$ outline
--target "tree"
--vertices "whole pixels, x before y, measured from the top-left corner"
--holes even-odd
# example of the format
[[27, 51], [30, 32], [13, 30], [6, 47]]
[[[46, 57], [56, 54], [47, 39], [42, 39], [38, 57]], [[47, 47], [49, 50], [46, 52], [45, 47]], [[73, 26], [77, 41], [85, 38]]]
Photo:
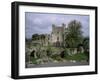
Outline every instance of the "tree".
[[85, 37], [87, 38], [84, 38], [83, 43], [84, 50], [87, 54], [89, 51], [89, 37]]
[[88, 58], [87, 61], [89, 60], [89, 37], [85, 37], [83, 41], [84, 52]]
[[41, 41], [41, 42], [42, 47], [45, 42], [45, 38], [47, 37], [43, 34], [38, 35], [40, 34], [33, 34], [32, 37], [33, 42], [34, 41], [38, 40]]
[[80, 22], [75, 20], [71, 21], [68, 25], [68, 27], [66, 31], [68, 33], [65, 33], [65, 40], [67, 47], [74, 48], [76, 48], [78, 45], [79, 44], [83, 43], [82, 42], [82, 36], [83, 38], [82, 33], [81, 29], [82, 27], [82, 26]]
[[39, 35], [37, 34], [33, 34], [32, 36], [32, 40], [38, 40], [39, 39]]

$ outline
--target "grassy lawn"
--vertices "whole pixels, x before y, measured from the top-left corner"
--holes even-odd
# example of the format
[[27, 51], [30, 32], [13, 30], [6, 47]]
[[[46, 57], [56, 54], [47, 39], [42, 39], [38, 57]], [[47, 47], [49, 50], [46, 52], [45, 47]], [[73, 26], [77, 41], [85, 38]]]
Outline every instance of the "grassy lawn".
[[80, 54], [68, 55], [66, 55], [65, 58], [67, 60], [71, 60], [80, 61], [78, 62], [83, 61], [87, 61], [88, 60], [88, 56], [87, 58], [86, 54], [82, 53], [78, 53]]

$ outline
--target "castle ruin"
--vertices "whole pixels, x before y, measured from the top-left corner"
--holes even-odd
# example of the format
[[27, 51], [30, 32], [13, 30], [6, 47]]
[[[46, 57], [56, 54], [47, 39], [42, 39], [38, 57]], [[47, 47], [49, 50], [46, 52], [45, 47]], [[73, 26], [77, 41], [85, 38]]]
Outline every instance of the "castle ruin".
[[65, 35], [66, 25], [64, 24], [60, 25], [62, 26], [57, 26], [53, 24], [52, 26], [52, 30], [51, 34], [46, 34], [45, 37], [46, 35], [45, 42], [46, 40], [45, 44], [46, 46], [50, 44], [50, 45], [59, 47], [60, 46], [64, 46], [65, 45], [64, 41], [65, 39]]

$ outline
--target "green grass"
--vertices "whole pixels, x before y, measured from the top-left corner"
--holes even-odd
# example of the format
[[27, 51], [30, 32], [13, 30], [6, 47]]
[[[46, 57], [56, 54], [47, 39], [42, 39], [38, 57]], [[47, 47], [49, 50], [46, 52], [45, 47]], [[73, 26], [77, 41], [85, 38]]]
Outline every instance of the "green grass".
[[57, 55], [54, 55], [51, 57], [53, 60], [62, 61], [61, 57]]
[[33, 64], [37, 64], [36, 60], [38, 59], [32, 58], [31, 57], [32, 63]]
[[85, 55], [87, 54], [81, 53], [77, 54], [71, 55], [66, 55], [65, 58], [67, 60], [71, 60], [80, 61], [84, 60], [87, 61], [88, 59], [89, 58]]

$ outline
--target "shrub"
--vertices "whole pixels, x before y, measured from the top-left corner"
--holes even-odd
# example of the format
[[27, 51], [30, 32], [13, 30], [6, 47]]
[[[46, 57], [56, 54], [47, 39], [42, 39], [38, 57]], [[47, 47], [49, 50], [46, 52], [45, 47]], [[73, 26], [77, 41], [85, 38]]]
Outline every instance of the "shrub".
[[37, 59], [34, 58], [30, 59], [32, 60], [32, 64], [37, 64], [37, 60], [36, 62]]

